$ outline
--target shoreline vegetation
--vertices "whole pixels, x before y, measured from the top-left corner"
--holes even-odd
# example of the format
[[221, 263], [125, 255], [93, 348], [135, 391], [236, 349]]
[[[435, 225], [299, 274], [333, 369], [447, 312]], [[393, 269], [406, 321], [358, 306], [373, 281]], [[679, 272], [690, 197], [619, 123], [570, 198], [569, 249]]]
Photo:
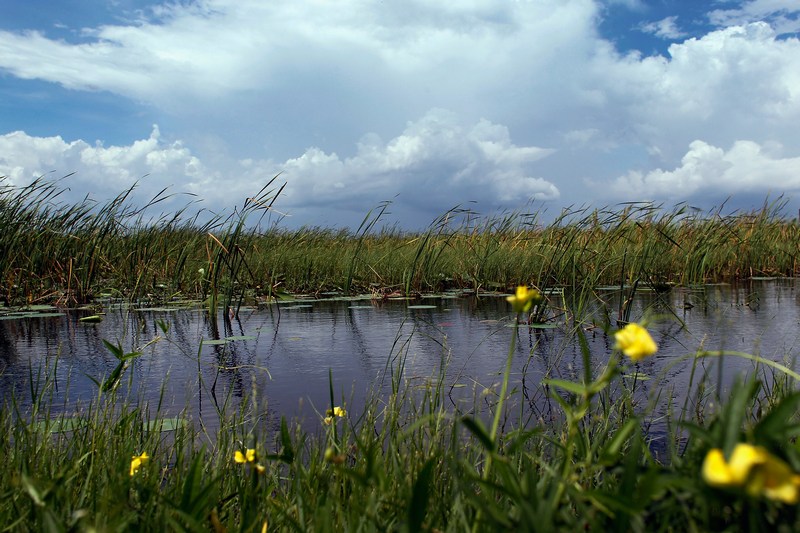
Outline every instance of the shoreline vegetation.
[[265, 225], [282, 188], [273, 180], [232, 214], [211, 216], [201, 224], [201, 213], [185, 218], [189, 205], [171, 214], [145, 217], [169, 196], [163, 191], [141, 208], [128, 203], [133, 187], [101, 206], [87, 200], [73, 205], [58, 200], [64, 190], [55, 182], [37, 181], [23, 188], [0, 183], [0, 270], [0, 300], [8, 306], [49, 303], [70, 306], [86, 304], [103, 294], [133, 301], [178, 298], [200, 298], [212, 306], [264, 302], [288, 294], [398, 294], [407, 296], [453, 289], [511, 291], [519, 282], [543, 289], [562, 288], [581, 291], [604, 285], [634, 284], [655, 289], [766, 276], [796, 276], [800, 270], [800, 224], [781, 216], [782, 201], [767, 203], [758, 211], [723, 215], [721, 209], [700, 213], [683, 204], [669, 211], [648, 203], [630, 204], [620, 209], [566, 210], [546, 225], [540, 222], [538, 213], [513, 212], [497, 216], [484, 216], [456, 207], [441, 215], [424, 230], [411, 233], [383, 224], [388, 202], [369, 211], [357, 230], [317, 228], [281, 229], [280, 218]]
[[[785, 365], [754, 355], [714, 351], [714, 347], [689, 347], [691, 374], [684, 402], [676, 405], [669, 390], [658, 391], [645, 405], [636, 400], [637, 364], [659, 350], [648, 332], [647, 317], [628, 317], [604, 331], [613, 346], [605, 362], [593, 362], [585, 339], [586, 303], [597, 286], [613, 284], [630, 291], [766, 276], [796, 276], [800, 238], [798, 223], [779, 217], [780, 203], [747, 214], [695, 213], [685, 206], [666, 212], [648, 204], [632, 204], [620, 210], [576, 211], [543, 226], [532, 213], [484, 217], [459, 209], [448, 211], [422, 232], [412, 234], [381, 226], [386, 203], [369, 212], [356, 232], [306, 228], [291, 231], [259, 224], [282, 190], [273, 180], [231, 216], [202, 223], [179, 212], [152, 220], [126, 202], [131, 189], [105, 205], [59, 203], [58, 185], [41, 181], [24, 188], [0, 186], [0, 294], [5, 306], [85, 305], [107, 294], [133, 302], [195, 298], [212, 311], [269, 302], [290, 294], [371, 293], [375, 298], [459, 289], [511, 292], [507, 302], [517, 327], [545, 304], [548, 289], [570, 292], [562, 325], [579, 346], [582, 376], [575, 380], [541, 379], [555, 412], [550, 420], [533, 417], [510, 375], [518, 328], [509, 328], [508, 357], [495, 385], [475, 392], [471, 409], [455, 411], [447, 402], [443, 367], [423, 383], [406, 381], [403, 353], [391, 360], [391, 394], [374, 396], [360, 411], [333, 393], [340, 385], [330, 373], [330, 400], [316, 433], [304, 431], [296, 421], [281, 419], [278, 429], [264, 421], [265, 406], [254, 390], [234, 408], [220, 410], [220, 426], [213, 432], [188, 416], [170, 416], [116, 386], [134, 374], [126, 371], [139, 354], [105, 342], [120, 361], [117, 375], [97, 380], [97, 396], [81, 405], [68, 405], [51, 365], [29, 370], [30, 405], [21, 406], [14, 396], [2, 398], [0, 414], [0, 521], [3, 531], [470, 531], [792, 531], [800, 528], [800, 434], [798, 376], [791, 368], [796, 354], [785, 353]], [[733, 356], [750, 360], [754, 370], [723, 391], [717, 367]], [[646, 426], [656, 401], [669, 405], [657, 454]]]

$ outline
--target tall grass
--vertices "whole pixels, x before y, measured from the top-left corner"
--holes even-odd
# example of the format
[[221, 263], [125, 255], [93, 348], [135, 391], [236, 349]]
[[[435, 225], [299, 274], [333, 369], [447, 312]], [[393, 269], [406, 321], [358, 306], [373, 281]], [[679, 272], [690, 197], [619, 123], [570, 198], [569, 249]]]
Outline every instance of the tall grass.
[[653, 204], [629, 204], [616, 208], [563, 210], [551, 223], [542, 223], [541, 213], [514, 212], [485, 217], [458, 206], [433, 220], [427, 230], [412, 234], [385, 223], [385, 203], [370, 211], [357, 231], [311, 227], [287, 230], [274, 223], [262, 228], [261, 219], [272, 210], [282, 190], [274, 177], [258, 194], [228, 216], [203, 212], [192, 214], [193, 203], [171, 214], [145, 217], [169, 197], [163, 190], [144, 206], [136, 207], [130, 203], [131, 188], [101, 206], [87, 199], [74, 205], [62, 202], [60, 182], [37, 181], [26, 187], [0, 186], [0, 245], [5, 252], [0, 258], [0, 297], [8, 306], [45, 302], [76, 304], [90, 302], [99, 293], [110, 293], [136, 299], [204, 298], [211, 309], [223, 304], [235, 313], [242, 303], [252, 304], [285, 293], [418, 293], [450, 289], [505, 290], [521, 281], [543, 289], [566, 288], [573, 294], [588, 294], [601, 285], [663, 289], [674, 283], [686, 285], [761, 276], [795, 276], [799, 272], [800, 225], [781, 216], [783, 202], [767, 203], [755, 212], [723, 214], [722, 208], [700, 213], [682, 204], [669, 211]]

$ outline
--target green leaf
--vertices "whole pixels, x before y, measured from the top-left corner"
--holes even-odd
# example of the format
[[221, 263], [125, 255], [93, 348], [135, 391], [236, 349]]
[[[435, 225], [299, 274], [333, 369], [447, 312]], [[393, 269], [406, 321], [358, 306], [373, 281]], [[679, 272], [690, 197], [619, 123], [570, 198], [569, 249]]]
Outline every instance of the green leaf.
[[723, 449], [725, 457], [729, 457], [735, 445], [739, 442], [742, 429], [742, 422], [745, 416], [748, 404], [757, 393], [761, 383], [751, 378], [742, 386], [738, 383], [734, 385], [731, 397], [724, 411], [723, 426]]
[[281, 416], [281, 444], [282, 442], [281, 460], [288, 464], [292, 463], [295, 457], [295, 453], [288, 429], [288, 425], [285, 416]]
[[464, 416], [461, 419], [462, 424], [479, 440], [486, 450], [492, 452], [496, 450], [496, 445], [485, 428], [481, 421], [471, 417]]
[[546, 379], [541, 382], [546, 385], [551, 385], [567, 391], [577, 395], [586, 395], [588, 390], [586, 385], [573, 382], [565, 380], [557, 379]]
[[60, 433], [73, 431], [86, 425], [87, 424], [86, 420], [79, 418], [58, 418], [56, 419], [39, 421], [31, 424], [29, 427], [35, 431], [47, 431], [50, 433]]
[[147, 422], [147, 431], [157, 431], [161, 432], [174, 431], [182, 427], [186, 424], [185, 420], [179, 417], [175, 417], [171, 418], [161, 418]]
[[602, 461], [607, 464], [614, 464], [619, 460], [622, 447], [625, 442], [638, 427], [639, 421], [635, 417], [626, 421], [624, 425], [618, 430], [605, 446], [600, 455]]
[[425, 463], [419, 473], [413, 487], [412, 494], [408, 509], [408, 531], [413, 532], [422, 531], [422, 527], [425, 517], [430, 497], [431, 487], [431, 482], [433, 474], [433, 468], [435, 465], [435, 458], [431, 457]]
[[110, 352], [118, 359], [122, 360], [124, 356], [124, 351], [119, 343], [116, 345], [112, 344], [107, 340], [103, 338], [103, 343]]
[[778, 441], [783, 440], [789, 440], [783, 438], [790, 429], [794, 429], [798, 426], [797, 422], [790, 422], [790, 419], [797, 413], [800, 408], [800, 392], [796, 392], [787, 396], [765, 416], [759, 422], [754, 429], [754, 433], [758, 439], [759, 436]]

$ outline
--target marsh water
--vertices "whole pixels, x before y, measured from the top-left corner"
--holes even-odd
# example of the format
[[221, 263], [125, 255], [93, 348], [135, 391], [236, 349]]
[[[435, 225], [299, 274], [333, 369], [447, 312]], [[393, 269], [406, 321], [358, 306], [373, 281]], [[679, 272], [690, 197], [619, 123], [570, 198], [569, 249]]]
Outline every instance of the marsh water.
[[[441, 294], [415, 300], [311, 299], [241, 309], [237, 318], [210, 320], [204, 310], [177, 307], [137, 308], [105, 301], [102, 323], [88, 323], [78, 320], [96, 311], [43, 309], [28, 314], [0, 308], [0, 396], [6, 409], [12, 401], [23, 409], [43, 391], [53, 395], [52, 410], [69, 413], [98, 395], [98, 383], [111, 374], [119, 362], [102, 340], [120, 345], [125, 352], [141, 351], [123, 375], [117, 392], [169, 414], [193, 417], [214, 428], [220, 411], [253, 396], [267, 423], [276, 423], [283, 414], [316, 426], [329, 403], [332, 383], [336, 403], [346, 404], [349, 412], [359, 414], [366, 401], [377, 401], [390, 392], [393, 383], [420, 390], [441, 378], [444, 402], [464, 412], [490, 400], [499, 383], [512, 335], [517, 335], [511, 376], [520, 412], [540, 420], [546, 411], [547, 397], [541, 384], [543, 378], [580, 379], [583, 359], [575, 331], [578, 324], [588, 341], [593, 367], [600, 368], [609, 359], [620, 306], [631, 289], [602, 288], [578, 310], [568, 294], [552, 293], [546, 327], [514, 326], [510, 307], [503, 295]], [[643, 401], [657, 397], [663, 407], [671, 396], [680, 402], [690, 393], [691, 356], [701, 347], [707, 350], [732, 350], [750, 353], [791, 367], [800, 350], [800, 301], [796, 279], [761, 279], [735, 285], [707, 285], [662, 292], [636, 290], [630, 311], [631, 321], [649, 317], [651, 331], [660, 349], [655, 356], [627, 369], [628, 384]], [[752, 360], [731, 357], [702, 359], [696, 370], [708, 373], [713, 384], [728, 388], [736, 376], [757, 369]]]

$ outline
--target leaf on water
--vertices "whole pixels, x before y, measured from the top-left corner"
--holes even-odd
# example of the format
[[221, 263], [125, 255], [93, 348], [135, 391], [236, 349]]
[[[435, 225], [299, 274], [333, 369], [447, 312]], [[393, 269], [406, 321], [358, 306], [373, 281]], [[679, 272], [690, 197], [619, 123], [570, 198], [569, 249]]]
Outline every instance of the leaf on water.
[[557, 325], [553, 323], [534, 323], [530, 324], [526, 324], [531, 328], [538, 329], [552, 329], [557, 328]]
[[354, 306], [349, 306], [348, 309], [374, 309], [374, 307], [370, 305], [352, 305]]
[[186, 421], [179, 417], [175, 417], [171, 418], [162, 418], [149, 421], [147, 425], [147, 430], [150, 431], [160, 431], [158, 432], [174, 431], [186, 425]]
[[517, 325], [513, 323], [509, 323], [505, 327], [513, 328], [516, 327], [520, 328], [543, 329], [553, 329], [558, 327], [557, 324], [551, 323], [533, 323], [529, 324], [525, 323], [520, 323]]
[[302, 304], [298, 305], [295, 305], [283, 307], [280, 309], [287, 310], [307, 309], [313, 307], [313, 305], [309, 304]]
[[435, 309], [438, 307], [435, 305], [410, 305], [406, 307], [409, 309]]
[[43, 305], [31, 305], [24, 308], [27, 311], [51, 311], [56, 309], [54, 306], [41, 304]]
[[102, 316], [98, 315], [93, 315], [89, 316], [83, 317], [79, 319], [79, 322], [86, 323], [98, 323], [102, 321], [103, 320]]
[[35, 431], [48, 431], [51, 433], [61, 433], [75, 430], [86, 425], [86, 420], [79, 418], [57, 418], [59, 419], [48, 420], [44, 420], [32, 423], [29, 427]]
[[202, 339], [201, 342], [202, 345], [222, 345], [226, 344], [227, 341], [224, 339]]
[[239, 336], [233, 336], [227, 337], [226, 336], [225, 341], [229, 342], [243, 340], [254, 340], [258, 337], [250, 335], [241, 335]]
[[623, 374], [622, 376], [625, 378], [631, 379], [635, 379], [639, 381], [646, 381], [650, 379], [652, 379], [648, 375], [641, 372], [632, 372], [634, 373]]

